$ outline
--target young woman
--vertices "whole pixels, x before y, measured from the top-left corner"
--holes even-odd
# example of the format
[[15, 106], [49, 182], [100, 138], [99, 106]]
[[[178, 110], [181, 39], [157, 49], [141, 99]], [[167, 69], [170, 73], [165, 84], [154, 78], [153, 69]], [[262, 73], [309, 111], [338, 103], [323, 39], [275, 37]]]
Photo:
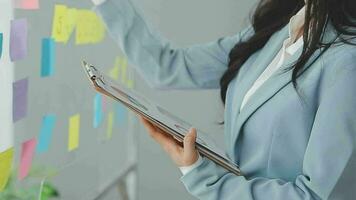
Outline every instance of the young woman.
[[240, 166], [244, 176], [235, 176], [204, 157], [199, 156], [194, 147], [196, 135], [194, 128], [185, 138], [184, 147], [180, 147], [174, 140], [148, 122], [142, 119], [151, 136], [163, 147], [181, 169], [184, 175], [181, 179], [189, 192], [200, 199], [240, 199], [244, 200], [261, 199], [281, 200], [316, 199], [354, 199], [356, 194], [356, 50], [355, 42], [356, 28], [356, 0], [350, 0], [265, 0], [261, 0], [255, 12], [250, 26], [233, 36], [227, 36], [206, 44], [196, 45], [187, 48], [173, 49], [170, 44], [150, 28], [130, 0], [93, 0], [97, 5], [95, 9], [102, 17], [109, 31], [131, 61], [154, 88], [220, 88], [222, 100], [225, 105], [225, 119], [224, 123], [227, 155]]

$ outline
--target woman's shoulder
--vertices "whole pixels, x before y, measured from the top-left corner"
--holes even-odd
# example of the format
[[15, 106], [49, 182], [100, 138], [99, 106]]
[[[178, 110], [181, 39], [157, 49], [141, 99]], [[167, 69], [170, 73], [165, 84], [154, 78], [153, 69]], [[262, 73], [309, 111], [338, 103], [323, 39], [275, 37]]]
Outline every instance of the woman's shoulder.
[[[345, 79], [345, 77], [352, 76], [356, 77], [356, 45], [344, 43], [336, 43], [331, 46], [321, 57], [322, 68], [321, 69], [321, 76], [322, 84], [321, 88], [329, 88], [333, 85], [341, 80]], [[344, 85], [345, 89], [349, 86], [348, 85]]]
[[351, 39], [347, 40], [347, 42], [337, 42], [331, 45], [327, 50], [321, 57], [322, 61], [323, 61], [324, 69], [326, 68], [343, 67], [341, 66], [348, 67], [353, 66], [356, 70], [356, 38]]

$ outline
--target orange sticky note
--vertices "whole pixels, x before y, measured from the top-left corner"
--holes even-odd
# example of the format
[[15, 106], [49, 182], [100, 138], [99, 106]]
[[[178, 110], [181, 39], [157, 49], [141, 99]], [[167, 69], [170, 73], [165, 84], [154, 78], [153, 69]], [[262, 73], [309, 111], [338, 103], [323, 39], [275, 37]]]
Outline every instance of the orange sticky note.
[[34, 152], [36, 145], [37, 142], [35, 138], [33, 138], [23, 143], [22, 146], [20, 161], [19, 174], [18, 176], [19, 180], [22, 180], [27, 176], [32, 164], [32, 160], [33, 158]]
[[81, 115], [77, 114], [72, 116], [69, 118], [69, 132], [68, 147], [68, 151], [71, 151], [77, 149], [79, 145], [79, 141], [80, 123], [80, 116]]
[[3, 191], [6, 186], [11, 173], [11, 169], [13, 158], [14, 150], [13, 148], [9, 148], [9, 149], [5, 151], [0, 153], [0, 192]]

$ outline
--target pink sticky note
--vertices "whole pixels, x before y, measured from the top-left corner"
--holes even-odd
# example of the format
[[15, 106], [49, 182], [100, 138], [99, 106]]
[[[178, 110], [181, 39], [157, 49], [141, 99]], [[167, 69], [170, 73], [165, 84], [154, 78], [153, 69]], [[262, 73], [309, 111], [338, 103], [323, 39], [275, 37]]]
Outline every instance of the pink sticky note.
[[27, 56], [27, 38], [28, 30], [27, 23], [27, 19], [24, 18], [22, 19], [11, 20], [10, 37], [10, 55], [11, 61], [21, 60]]
[[18, 176], [19, 180], [22, 180], [28, 175], [30, 167], [31, 167], [35, 148], [37, 142], [35, 138], [33, 138], [23, 143], [22, 146], [20, 161], [19, 174]]
[[14, 7], [20, 9], [26, 9], [30, 10], [33, 9], [37, 9], [39, 8], [39, 4], [38, 0], [14, 0]]

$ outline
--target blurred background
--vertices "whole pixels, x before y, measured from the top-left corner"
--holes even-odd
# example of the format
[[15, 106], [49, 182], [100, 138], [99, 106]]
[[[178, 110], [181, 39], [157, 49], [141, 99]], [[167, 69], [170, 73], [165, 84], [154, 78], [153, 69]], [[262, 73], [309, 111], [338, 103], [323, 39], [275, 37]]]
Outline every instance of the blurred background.
[[[103, 200], [126, 199], [145, 200], [168, 199], [173, 200], [192, 199], [180, 181], [181, 173], [171, 160], [149, 136], [135, 115], [117, 103], [94, 92], [80, 68], [80, 59], [85, 59], [107, 73], [111, 77], [157, 102], [165, 108], [213, 137], [223, 147], [223, 127], [217, 123], [223, 120], [223, 109], [218, 90], [156, 90], [149, 88], [144, 79], [138, 75], [117, 46], [106, 32], [97, 16], [93, 16], [91, 0], [39, 0], [24, 1], [0, 0], [0, 26], [2, 54], [0, 58], [0, 88], [2, 92], [0, 102], [0, 152], [11, 157], [0, 164], [0, 169], [5, 174], [6, 162], [11, 163], [10, 178], [0, 195], [0, 199], [8, 199], [9, 195], [19, 195], [18, 200], [30, 195], [35, 199], [49, 195], [48, 199], [98, 199]], [[248, 25], [250, 13], [257, 1], [250, 0], [133, 0], [143, 13], [147, 22], [178, 48], [212, 41], [224, 36], [233, 35]], [[44, 188], [61, 196], [52, 198], [50, 193], [44, 194]], [[0, 154], [0, 159], [7, 158]]]

